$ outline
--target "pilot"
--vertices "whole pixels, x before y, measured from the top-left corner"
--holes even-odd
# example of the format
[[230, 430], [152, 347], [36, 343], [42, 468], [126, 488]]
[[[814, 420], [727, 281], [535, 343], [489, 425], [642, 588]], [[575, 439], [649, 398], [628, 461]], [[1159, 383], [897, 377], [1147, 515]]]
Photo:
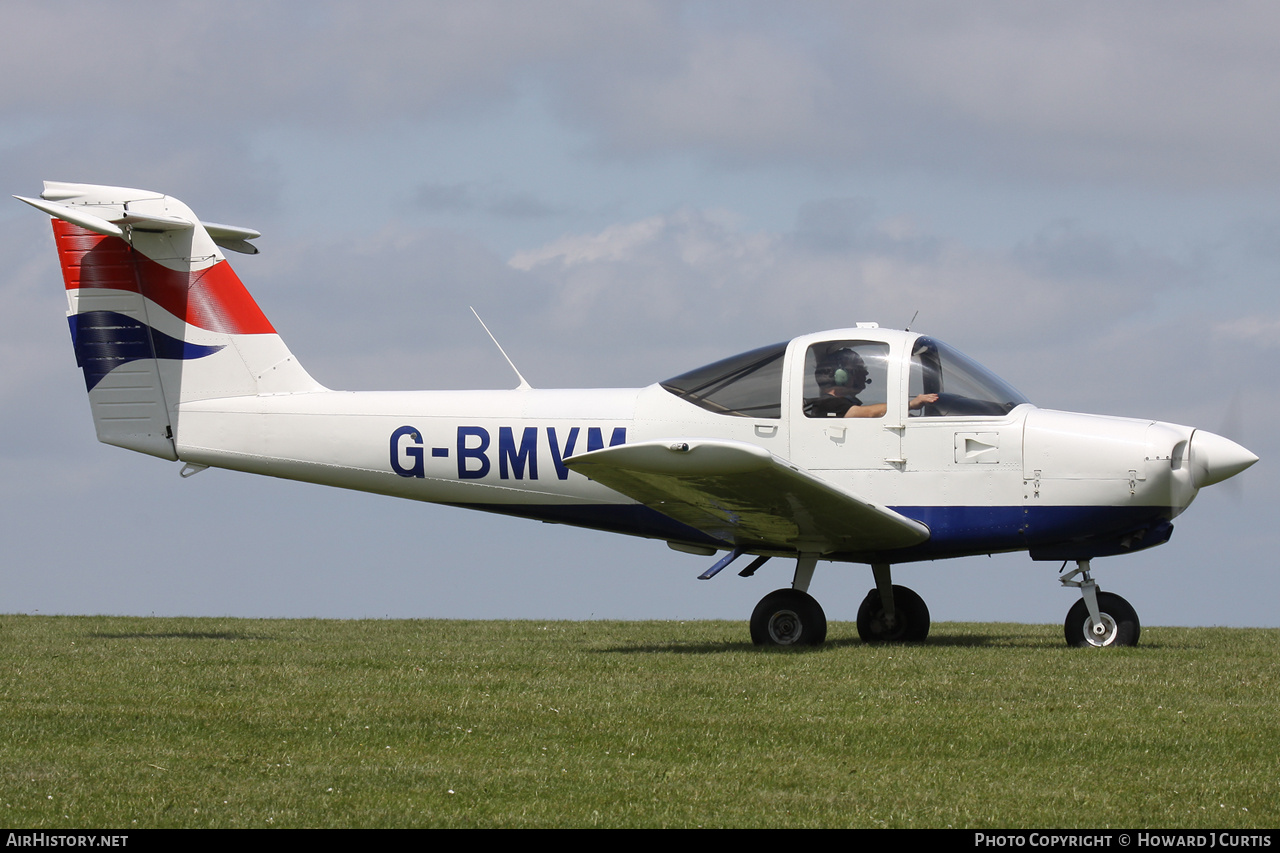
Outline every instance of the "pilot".
[[[847, 417], [876, 418], [884, 416], [887, 410], [886, 403], [864, 405], [857, 397], [872, 381], [864, 361], [858, 352], [850, 348], [842, 348], [829, 353], [820, 360], [815, 369], [815, 378], [821, 395], [818, 399], [809, 401], [806, 407], [806, 414], [811, 417]], [[909, 409], [917, 410], [938, 400], [938, 394], [918, 394], [908, 402]]]

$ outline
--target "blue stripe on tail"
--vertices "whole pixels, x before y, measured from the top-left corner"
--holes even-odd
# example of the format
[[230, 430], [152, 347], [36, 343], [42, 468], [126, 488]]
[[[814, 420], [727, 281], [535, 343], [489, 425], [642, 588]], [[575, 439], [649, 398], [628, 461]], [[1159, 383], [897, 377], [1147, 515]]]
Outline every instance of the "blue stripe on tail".
[[205, 357], [223, 349], [223, 345], [211, 346], [192, 344], [169, 336], [132, 317], [112, 311], [90, 311], [68, 317], [69, 324], [78, 366], [83, 370], [87, 390], [92, 390], [112, 369], [133, 361], [152, 358], [171, 359], [193, 359]]

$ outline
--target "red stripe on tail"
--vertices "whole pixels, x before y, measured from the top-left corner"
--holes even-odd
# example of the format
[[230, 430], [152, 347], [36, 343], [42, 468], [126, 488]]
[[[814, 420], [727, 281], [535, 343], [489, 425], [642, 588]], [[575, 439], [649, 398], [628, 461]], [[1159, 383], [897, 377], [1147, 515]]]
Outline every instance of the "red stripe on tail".
[[275, 330], [225, 259], [204, 270], [185, 272], [169, 269], [134, 250], [120, 238], [101, 235], [59, 219], [52, 219], [66, 289], [100, 288], [126, 290], [140, 294], [191, 325], [211, 331], [229, 334], [274, 334]]

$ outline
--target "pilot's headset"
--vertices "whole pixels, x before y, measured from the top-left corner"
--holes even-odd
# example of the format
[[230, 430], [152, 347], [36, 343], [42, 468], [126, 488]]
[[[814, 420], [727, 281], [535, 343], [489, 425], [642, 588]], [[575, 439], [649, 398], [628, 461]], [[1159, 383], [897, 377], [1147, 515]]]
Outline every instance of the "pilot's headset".
[[853, 388], [855, 376], [862, 374], [864, 387], [871, 384], [872, 380], [862, 357], [855, 351], [849, 348], [843, 348], [826, 354], [819, 362], [815, 370], [815, 378], [821, 391], [825, 392], [832, 388]]

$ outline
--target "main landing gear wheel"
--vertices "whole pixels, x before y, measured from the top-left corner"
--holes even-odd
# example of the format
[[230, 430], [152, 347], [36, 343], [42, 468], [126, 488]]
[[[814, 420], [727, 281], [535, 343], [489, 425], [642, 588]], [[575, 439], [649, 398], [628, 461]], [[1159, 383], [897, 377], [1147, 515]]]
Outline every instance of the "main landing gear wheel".
[[1065, 639], [1070, 646], [1081, 647], [1135, 646], [1138, 642], [1141, 628], [1136, 612], [1125, 599], [1117, 595], [1099, 591], [1096, 596], [1101, 618], [1097, 624], [1091, 618], [1084, 600], [1077, 601], [1068, 612], [1064, 624]]
[[862, 641], [869, 643], [892, 642], [921, 642], [926, 639], [930, 626], [930, 615], [924, 600], [911, 589], [903, 586], [892, 585], [895, 615], [892, 620], [887, 617], [879, 591], [873, 587], [859, 607], [857, 618], [857, 629]]
[[750, 631], [753, 644], [787, 647], [808, 645], [815, 646], [822, 644], [826, 638], [827, 626], [825, 614], [816, 600], [805, 592], [788, 588], [783, 588], [770, 593], [761, 600], [754, 610], [750, 622]]

